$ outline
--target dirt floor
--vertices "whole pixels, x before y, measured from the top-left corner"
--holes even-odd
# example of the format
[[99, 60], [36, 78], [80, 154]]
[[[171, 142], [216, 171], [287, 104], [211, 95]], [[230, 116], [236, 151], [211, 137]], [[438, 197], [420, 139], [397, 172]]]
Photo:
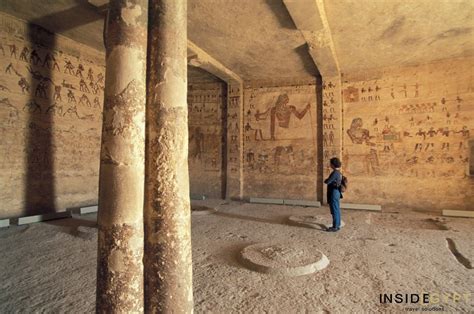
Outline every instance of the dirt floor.
[[[227, 203], [212, 200], [199, 202], [195, 204], [216, 207], [218, 211], [209, 215], [193, 214], [192, 221], [195, 313], [306, 313], [329, 312], [333, 313], [396, 312], [411, 310], [423, 310], [419, 304], [380, 304], [379, 295], [385, 293], [419, 294], [429, 293], [433, 303], [423, 307], [433, 311], [442, 309], [446, 312], [474, 312], [474, 258], [474, 219], [446, 218], [419, 212], [376, 212], [343, 210], [342, 217], [346, 224], [339, 233], [330, 233], [314, 228], [293, 226], [288, 223], [288, 217], [294, 215], [328, 215], [328, 208], [311, 208], [270, 205]], [[96, 214], [90, 214], [74, 218], [0, 229], [0, 313], [23, 312], [56, 312], [93, 313], [95, 309], [95, 289], [97, 230], [95, 226]], [[254, 272], [243, 267], [238, 261], [239, 252], [248, 245], [267, 241], [316, 242], [319, 248], [330, 260], [329, 266], [318, 273], [296, 277], [283, 277]]]

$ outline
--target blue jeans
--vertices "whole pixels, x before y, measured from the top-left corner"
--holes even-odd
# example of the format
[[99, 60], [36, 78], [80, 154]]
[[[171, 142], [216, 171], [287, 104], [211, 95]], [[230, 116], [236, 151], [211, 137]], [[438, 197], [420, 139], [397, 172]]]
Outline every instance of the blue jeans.
[[339, 190], [335, 189], [328, 193], [328, 202], [333, 220], [333, 228], [335, 228], [339, 229], [340, 227], [341, 220], [340, 205], [340, 200], [341, 196]]

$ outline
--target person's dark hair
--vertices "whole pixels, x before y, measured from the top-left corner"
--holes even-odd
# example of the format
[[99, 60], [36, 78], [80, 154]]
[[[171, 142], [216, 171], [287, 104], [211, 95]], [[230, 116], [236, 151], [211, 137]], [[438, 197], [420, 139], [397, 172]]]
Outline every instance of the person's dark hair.
[[330, 164], [334, 166], [336, 168], [340, 168], [342, 164], [340, 160], [338, 159], [340, 158], [335, 157], [330, 159]]

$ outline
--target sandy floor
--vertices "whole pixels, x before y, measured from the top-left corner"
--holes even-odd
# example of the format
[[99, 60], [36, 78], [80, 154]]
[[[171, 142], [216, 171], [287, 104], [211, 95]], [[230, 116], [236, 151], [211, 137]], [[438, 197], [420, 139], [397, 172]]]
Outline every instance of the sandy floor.
[[[439, 294], [449, 295], [470, 293], [469, 300], [454, 301], [450, 298], [440, 300], [446, 312], [474, 312], [474, 270], [468, 269], [456, 259], [448, 248], [447, 238], [451, 239], [457, 249], [472, 266], [474, 262], [474, 219], [446, 218], [415, 212], [400, 213], [386, 212], [342, 211], [346, 225], [339, 233], [329, 233], [315, 229], [288, 225], [287, 218], [292, 215], [323, 215], [328, 213], [327, 207], [317, 209], [272, 205], [260, 205], [232, 203], [217, 206], [219, 212], [209, 215], [193, 215], [193, 247], [195, 312], [200, 313], [287, 313], [342, 312], [346, 313], [377, 312], [397, 312], [418, 306], [409, 304], [381, 304], [378, 296], [382, 293], [430, 293], [434, 302]], [[94, 312], [97, 230], [95, 226], [95, 214], [78, 217], [4, 229], [0, 229], [0, 313], [21, 312], [70, 312], [79, 313]], [[330, 260], [330, 265], [319, 273], [297, 277], [279, 277], [250, 271], [239, 264], [237, 255], [247, 245], [266, 241], [318, 242], [318, 247]], [[215, 201], [198, 203], [217, 205]]]

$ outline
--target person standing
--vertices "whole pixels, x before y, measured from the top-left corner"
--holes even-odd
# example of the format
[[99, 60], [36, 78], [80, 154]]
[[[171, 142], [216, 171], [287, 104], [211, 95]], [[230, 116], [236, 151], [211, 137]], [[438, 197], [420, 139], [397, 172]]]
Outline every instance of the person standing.
[[337, 232], [340, 228], [341, 221], [340, 204], [340, 200], [342, 196], [340, 189], [342, 181], [342, 175], [340, 171], [341, 165], [341, 161], [335, 157], [330, 159], [330, 166], [332, 170], [333, 170], [329, 176], [324, 182], [327, 186], [327, 202], [328, 202], [333, 220], [333, 226], [327, 229], [327, 231], [332, 232]]

